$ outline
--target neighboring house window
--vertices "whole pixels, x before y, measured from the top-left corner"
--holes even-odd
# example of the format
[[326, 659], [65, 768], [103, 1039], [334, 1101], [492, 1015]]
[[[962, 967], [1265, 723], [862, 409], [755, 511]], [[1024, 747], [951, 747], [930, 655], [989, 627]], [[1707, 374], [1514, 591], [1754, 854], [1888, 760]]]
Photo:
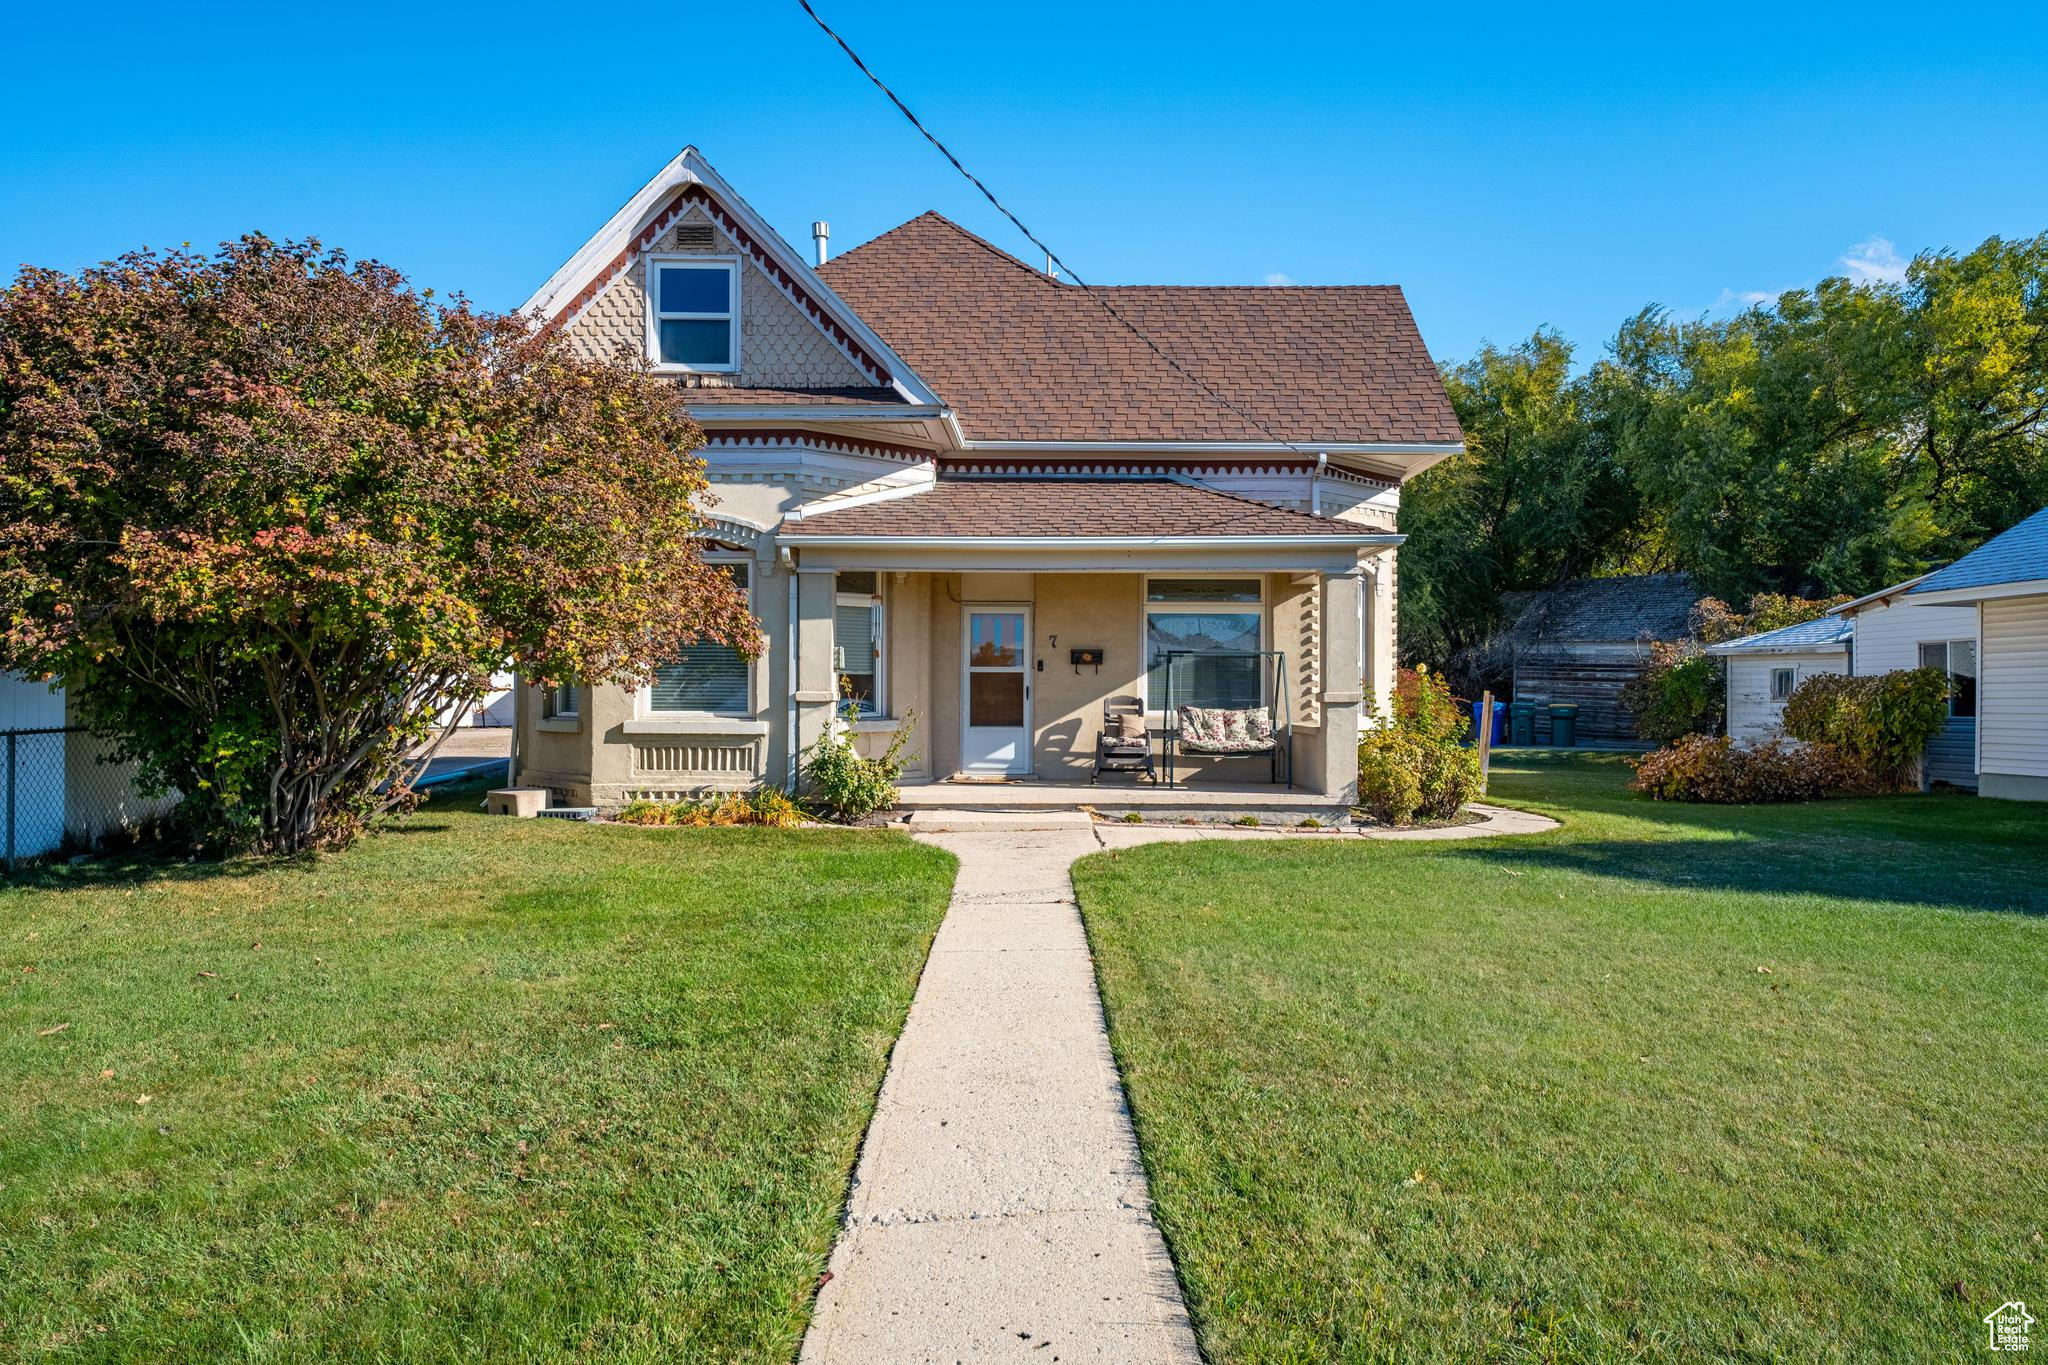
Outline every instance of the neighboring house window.
[[[752, 717], [751, 665], [734, 647], [710, 640], [687, 646], [676, 660], [656, 668], [646, 707], [650, 714], [711, 715], [729, 717]], [[726, 570], [743, 590], [749, 588], [749, 565], [744, 560], [728, 559], [718, 554], [705, 554], [706, 561]]]
[[1773, 668], [1771, 680], [1771, 700], [1781, 702], [1787, 700], [1792, 694], [1797, 684], [1797, 668]]
[[873, 571], [843, 571], [836, 574], [834, 618], [834, 667], [859, 715], [876, 716], [886, 714], [883, 690], [885, 647], [885, 606], [880, 575]]
[[1949, 715], [1956, 718], [1974, 718], [1977, 713], [1977, 683], [1976, 644], [1973, 639], [1919, 644], [1920, 667], [1938, 669], [1948, 674], [1951, 684]]
[[543, 693], [543, 717], [550, 719], [576, 718], [580, 713], [580, 701], [581, 689], [574, 685], [560, 685], [545, 689]]
[[736, 261], [698, 258], [649, 257], [650, 348], [659, 366], [672, 370], [728, 372], [739, 369], [738, 299], [739, 275]]
[[[1197, 578], [1148, 578], [1145, 585], [1144, 648], [1146, 663], [1146, 705], [1153, 711], [1162, 710], [1168, 702], [1167, 655], [1170, 650], [1244, 656], [1262, 649], [1263, 583], [1259, 578]], [[1262, 705], [1265, 661], [1254, 657], [1205, 658], [1187, 657], [1172, 659], [1171, 704], [1235, 709]]]

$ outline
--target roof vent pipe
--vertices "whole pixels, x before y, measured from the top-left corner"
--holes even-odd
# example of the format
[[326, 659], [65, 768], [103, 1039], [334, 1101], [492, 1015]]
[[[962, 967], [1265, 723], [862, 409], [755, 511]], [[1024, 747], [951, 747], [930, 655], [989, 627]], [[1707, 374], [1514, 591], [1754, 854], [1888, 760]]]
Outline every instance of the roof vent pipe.
[[828, 253], [828, 243], [830, 232], [828, 221], [819, 220], [812, 223], [812, 234], [815, 246], [815, 264], [821, 266], [826, 262]]

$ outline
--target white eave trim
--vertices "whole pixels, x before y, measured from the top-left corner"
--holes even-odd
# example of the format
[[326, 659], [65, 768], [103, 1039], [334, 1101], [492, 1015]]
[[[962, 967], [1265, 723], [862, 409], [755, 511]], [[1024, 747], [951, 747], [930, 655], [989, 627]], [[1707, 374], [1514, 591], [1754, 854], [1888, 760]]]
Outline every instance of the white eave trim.
[[1890, 606], [1889, 599], [1908, 591], [1931, 575], [1922, 574], [1832, 608], [1828, 614], [1850, 616], [1871, 605]]
[[693, 146], [686, 146], [622, 206], [522, 307], [521, 312], [548, 322], [627, 246], [632, 237], [663, 202], [688, 184], [700, 184], [743, 225], [762, 247], [872, 355], [887, 366], [898, 392], [910, 403], [943, 410], [944, 402], [817, 274], [813, 267], [715, 171]]
[[1361, 546], [1392, 547], [1405, 543], [1406, 535], [1372, 532], [1300, 535], [1107, 537], [1069, 535], [1035, 537], [838, 535], [783, 531], [778, 534], [778, 542], [783, 545], [857, 548], [974, 549], [1106, 549], [1193, 548], [1242, 549], [1263, 547], [1294, 548]]
[[1776, 645], [1746, 645], [1739, 641], [1707, 646], [1705, 653], [1716, 656], [1802, 654], [1831, 654], [1847, 652], [1847, 642], [1837, 642]]
[[1977, 586], [1927, 591], [1917, 589], [1908, 595], [1905, 605], [1957, 605], [2020, 597], [2048, 596], [2048, 579], [2037, 578]]

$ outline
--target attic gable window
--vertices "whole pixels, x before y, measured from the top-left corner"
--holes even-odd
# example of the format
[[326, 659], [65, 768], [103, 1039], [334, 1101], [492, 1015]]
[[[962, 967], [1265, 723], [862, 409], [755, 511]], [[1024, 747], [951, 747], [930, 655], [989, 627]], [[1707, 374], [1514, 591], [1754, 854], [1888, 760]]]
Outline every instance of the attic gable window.
[[729, 258], [650, 256], [648, 262], [649, 343], [651, 353], [659, 369], [680, 372], [733, 372], [739, 369], [738, 301], [739, 277], [737, 260]]

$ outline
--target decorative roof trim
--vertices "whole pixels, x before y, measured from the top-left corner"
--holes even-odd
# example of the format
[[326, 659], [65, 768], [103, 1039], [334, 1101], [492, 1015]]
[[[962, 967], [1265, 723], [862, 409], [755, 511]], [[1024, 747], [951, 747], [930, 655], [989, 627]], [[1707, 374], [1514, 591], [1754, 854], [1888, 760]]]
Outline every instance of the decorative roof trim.
[[801, 430], [759, 429], [723, 429], [706, 432], [705, 450], [811, 450], [826, 453], [890, 460], [910, 464], [931, 462], [935, 457], [933, 452], [890, 443]]
[[[1190, 474], [1198, 477], [1263, 475], [1276, 473], [1315, 475], [1316, 462], [1298, 457], [1242, 460], [1216, 458], [1163, 461], [1126, 456], [1084, 460], [1065, 460], [1047, 456], [1000, 459], [974, 455], [949, 455], [939, 457], [945, 475], [962, 478], [1171, 478]], [[1385, 490], [1398, 487], [1397, 482], [1325, 465], [1319, 477]]]
[[762, 527], [741, 519], [718, 513], [705, 513], [704, 518], [708, 537], [727, 543], [739, 545], [751, 549], [758, 548], [769, 534], [768, 528]]

